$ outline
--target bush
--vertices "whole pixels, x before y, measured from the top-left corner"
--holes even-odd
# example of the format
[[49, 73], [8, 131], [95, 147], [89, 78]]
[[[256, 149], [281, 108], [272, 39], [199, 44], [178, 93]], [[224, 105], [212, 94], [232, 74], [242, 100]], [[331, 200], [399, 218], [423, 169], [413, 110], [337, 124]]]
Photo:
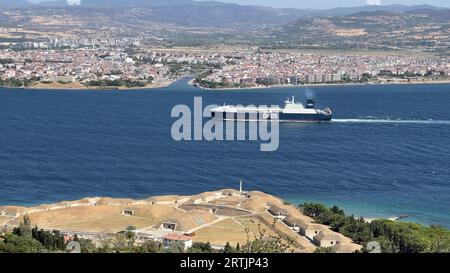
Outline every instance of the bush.
[[29, 236], [20, 236], [13, 234], [9, 234], [4, 237], [2, 243], [0, 240], [0, 253], [40, 253], [47, 252], [45, 248], [41, 243]]
[[192, 247], [190, 248], [188, 252], [191, 253], [213, 253], [213, 250], [210, 243], [200, 243], [196, 242], [198, 243], [194, 243]]
[[[146, 82], [137, 81], [125, 80], [110, 80], [107, 79], [103, 80], [96, 80], [90, 81], [86, 83], [87, 86], [96, 87], [122, 87], [124, 86], [129, 88], [138, 87], [145, 87], [146, 83]], [[151, 79], [148, 81], [150, 82], [153, 80]]]
[[321, 204], [306, 203], [299, 207], [306, 215], [311, 217], [318, 223], [330, 226], [333, 230], [353, 239], [356, 242], [365, 245], [371, 241], [376, 241], [380, 243], [383, 252], [390, 253], [450, 253], [450, 231], [442, 227], [437, 226], [425, 227], [419, 224], [415, 223], [396, 222], [387, 220], [377, 220], [373, 221], [369, 224], [364, 219], [351, 216], [346, 216], [344, 212], [337, 207], [328, 208]]
[[336, 253], [336, 251], [332, 248], [326, 248], [321, 247], [317, 248], [314, 252], [315, 253]]

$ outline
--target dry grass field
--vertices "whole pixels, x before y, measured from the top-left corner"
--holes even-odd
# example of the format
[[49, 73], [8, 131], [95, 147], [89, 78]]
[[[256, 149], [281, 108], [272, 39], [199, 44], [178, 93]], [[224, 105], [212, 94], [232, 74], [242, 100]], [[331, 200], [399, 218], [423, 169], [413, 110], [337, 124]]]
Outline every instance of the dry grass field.
[[209, 242], [215, 245], [225, 245], [228, 241], [231, 245], [235, 245], [238, 243], [242, 245], [247, 241], [247, 236], [244, 227], [239, 224], [239, 223], [232, 219], [227, 219], [220, 222], [196, 231], [196, 235], [194, 240], [197, 242]]
[[153, 225], [158, 221], [150, 218], [146, 218], [131, 216], [121, 216], [115, 216], [83, 221], [76, 221], [78, 222], [60, 224], [44, 227], [48, 229], [66, 230], [73, 231], [96, 232], [117, 233], [126, 229], [127, 227], [132, 226], [138, 228], [142, 228]]
[[[198, 226], [212, 222], [217, 219], [211, 214], [204, 211], [193, 211], [187, 212], [180, 210], [175, 207], [162, 205], [147, 205], [131, 205], [127, 206], [121, 205], [107, 205], [85, 206], [72, 207], [43, 211], [29, 214], [32, 223], [44, 229], [55, 229], [69, 231], [102, 232], [119, 232], [130, 226], [135, 227], [139, 229], [155, 225], [158, 229], [162, 222], [172, 222], [177, 224], [177, 230], [188, 230], [197, 228]], [[134, 212], [134, 216], [126, 216], [121, 214], [125, 210], [130, 210]], [[17, 225], [21, 218], [17, 218], [14, 223]]]
[[[44, 89], [67, 90], [78, 90], [93, 89], [97, 89], [99, 88], [93, 87], [88, 87], [79, 82], [61, 83], [55, 82], [47, 83], [37, 82], [30, 86], [29, 88], [34, 89]], [[135, 87], [131, 88], [125, 87], [110, 87], [113, 89], [126, 90], [149, 89], [160, 88], [165, 87], [173, 83], [174, 81], [167, 80], [167, 81], [158, 82], [154, 83], [148, 84], [142, 87]]]
[[191, 234], [194, 242], [208, 242], [217, 246], [229, 243], [233, 245], [244, 244], [261, 236], [281, 238], [283, 242], [291, 244], [290, 251], [299, 252], [313, 252], [316, 248], [312, 243], [282, 222], [276, 219], [266, 210], [270, 207], [278, 207], [291, 217], [298, 219], [306, 223], [312, 223], [312, 219], [303, 215], [301, 211], [278, 198], [264, 193], [255, 191], [244, 194], [235, 191], [223, 190], [184, 197], [180, 196], [169, 196], [155, 197], [141, 200], [92, 197], [79, 200], [39, 206], [30, 208], [22, 207], [0, 207], [0, 213], [18, 216], [14, 217], [0, 216], [0, 224], [10, 228], [18, 225], [26, 213], [29, 217], [32, 224], [47, 230], [59, 230], [69, 232], [106, 234], [117, 233], [133, 226], [139, 234], [152, 234], [167, 230], [167, 227], [172, 225], [173, 231], [180, 234]]
[[0, 216], [0, 227], [5, 225], [7, 221], [8, 223], [8, 221], [12, 219], [9, 217], [4, 216]]

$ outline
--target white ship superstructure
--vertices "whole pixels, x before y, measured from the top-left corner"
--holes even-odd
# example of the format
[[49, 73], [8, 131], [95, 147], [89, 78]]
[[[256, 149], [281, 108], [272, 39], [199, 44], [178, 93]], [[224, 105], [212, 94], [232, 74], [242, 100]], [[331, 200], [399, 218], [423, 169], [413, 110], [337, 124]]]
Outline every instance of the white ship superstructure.
[[272, 120], [278, 120], [282, 122], [309, 122], [330, 121], [332, 118], [332, 112], [330, 108], [320, 109], [315, 109], [315, 101], [309, 98], [307, 101], [306, 107], [302, 104], [296, 102], [294, 97], [290, 100], [286, 100], [283, 108], [279, 106], [269, 107], [265, 106], [261, 107], [252, 106], [246, 107], [240, 106], [226, 105], [212, 109], [211, 111], [213, 117], [220, 117], [226, 120], [247, 121]]

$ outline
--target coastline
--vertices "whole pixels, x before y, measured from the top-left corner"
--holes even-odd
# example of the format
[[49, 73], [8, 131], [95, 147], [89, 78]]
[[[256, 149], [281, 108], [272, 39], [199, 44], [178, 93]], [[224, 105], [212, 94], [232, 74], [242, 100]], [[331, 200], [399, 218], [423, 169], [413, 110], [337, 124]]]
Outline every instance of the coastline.
[[[303, 84], [295, 85], [286, 84], [282, 85], [259, 86], [247, 87], [231, 87], [209, 88], [198, 85], [191, 80], [186, 83], [189, 85], [207, 91], [225, 91], [248, 90], [266, 90], [275, 89], [308, 88], [321, 87], [358, 86], [381, 86], [410, 85], [425, 85], [446, 84], [450, 84], [450, 78], [449, 80], [429, 81], [396, 82], [363, 83], [322, 83], [306, 85]], [[178, 81], [183, 80], [181, 77], [180, 79], [168, 80], [152, 84], [148, 84], [142, 87], [112, 87], [114, 86], [106, 87], [88, 87], [80, 83], [58, 84], [60, 83], [45, 84], [39, 83], [25, 87], [20, 87], [0, 86], [0, 88], [27, 90], [59, 90], [64, 91], [68, 90], [75, 91], [102, 91], [100, 90], [130, 91], [164, 88]]]
[[189, 83], [190, 85], [195, 86], [203, 90], [209, 91], [244, 90], [255, 90], [268, 89], [266, 90], [274, 89], [287, 88], [285, 89], [304, 87], [304, 88], [325, 87], [329, 86], [333, 87], [346, 86], [384, 86], [407, 85], [425, 85], [446, 84], [450, 84], [450, 78], [449, 80], [433, 81], [424, 81], [402, 82], [391, 82], [369, 83], [322, 83], [306, 85], [302, 84], [296, 85], [287, 84], [283, 85], [259, 86], [247, 87], [231, 87], [209, 88], [194, 84], [195, 83]]
[[[15, 204], [0, 204], [0, 216], [2, 216], [1, 212], [11, 210], [19, 213], [15, 218], [20, 217], [26, 214], [47, 212], [55, 210], [68, 209], [78, 207], [86, 207], [97, 206], [98, 200], [107, 200], [106, 205], [108, 206], [127, 205], [147, 203], [150, 200], [158, 200], [155, 206], [159, 201], [163, 205], [175, 205], [181, 200], [185, 200], [196, 197], [202, 197], [220, 192], [230, 192], [235, 194], [238, 191], [231, 189], [223, 189], [215, 191], [210, 191], [192, 195], [174, 194], [162, 195], [158, 195], [141, 198], [123, 197], [114, 197], [102, 196], [90, 197], [90, 196], [75, 200], [67, 200], [45, 203], [35, 203], [19, 205]], [[368, 223], [378, 220], [388, 220], [393, 222], [411, 218], [410, 215], [387, 215], [375, 217], [373, 216], [363, 215], [363, 213], [356, 213], [355, 216], [362, 218]], [[256, 191], [250, 191], [259, 194], [263, 194], [273, 201], [274, 200], [278, 201], [284, 204], [290, 204], [295, 207], [303, 202], [297, 204], [296, 202], [292, 203], [292, 199], [276, 196], [268, 193]], [[327, 202], [322, 203], [322, 201], [311, 201], [311, 203], [327, 204], [331, 207]], [[425, 225], [429, 225], [429, 224], [412, 220], [411, 222]], [[347, 212], [352, 210], [341, 207]], [[167, 201], [169, 200], [178, 200], [177, 202]], [[0, 227], [3, 225], [0, 221]], [[205, 203], [209, 202], [204, 200]]]
[[81, 91], [85, 91], [92, 90], [90, 91], [109, 90], [125, 91], [130, 90], [142, 90], [162, 88], [169, 86], [178, 80], [167, 80], [159, 82], [150, 84], [140, 87], [120, 87], [106, 86], [104, 87], [86, 86], [78, 82], [74, 83], [62, 84], [58, 83], [44, 84], [40, 83], [34, 84], [30, 86], [24, 87], [20, 87], [0, 86], [0, 88], [16, 89], [25, 90], [59, 90], [66, 91], [64, 90]]
[[[186, 252], [193, 249], [195, 244], [207, 244], [211, 250], [223, 251], [230, 247], [247, 246], [259, 240], [276, 240], [283, 245], [279, 251], [267, 249], [267, 253], [362, 253], [365, 245], [371, 242], [386, 242], [389, 246], [381, 250], [387, 253], [437, 253], [444, 250], [450, 235], [450, 231], [444, 227], [428, 227], [411, 223], [395, 223], [401, 216], [394, 219], [380, 218], [374, 227], [371, 223], [374, 219], [364, 219], [365, 223], [341, 210], [337, 211], [318, 203], [308, 203], [301, 207], [289, 203], [278, 197], [259, 191], [244, 191], [241, 184], [239, 190], [231, 189], [222, 189], [190, 195], [171, 195], [157, 196], [140, 199], [97, 197], [88, 197], [81, 199], [31, 207], [0, 206], [0, 235], [5, 236], [21, 237], [25, 240], [25, 235], [17, 232], [18, 228], [36, 229], [61, 238], [64, 242], [62, 249], [71, 241], [79, 241], [81, 249], [75, 253], [80, 253], [84, 246], [81, 242], [89, 243], [90, 249], [96, 249], [92, 253], [114, 252], [133, 253], [140, 251], [130, 249], [151, 242], [160, 246], [158, 253], [168, 253], [172, 243], [181, 244]], [[36, 240], [52, 252], [55, 248], [47, 245], [46, 237], [35, 235], [34, 230], [31, 239]], [[114, 243], [128, 238], [128, 248], [122, 248]], [[428, 247], [442, 242], [444, 246], [430, 251]], [[387, 232], [393, 236], [387, 237], [377, 234]], [[397, 238], [407, 238], [398, 243]], [[15, 245], [5, 240], [14, 249]], [[149, 253], [147, 247], [142, 253]], [[390, 247], [391, 243], [399, 249]]]
[[[98, 241], [106, 237], [112, 238], [124, 230], [131, 229], [142, 237], [144, 243], [149, 237], [161, 241], [169, 235], [186, 236], [193, 242], [209, 243], [219, 249], [223, 249], [226, 244], [234, 245], [247, 243], [252, 238], [257, 238], [263, 228], [269, 236], [277, 236], [290, 244], [290, 249], [295, 252], [310, 253], [314, 252], [320, 245], [305, 234], [300, 233], [298, 228], [284, 218], [294, 219], [303, 223], [305, 229], [311, 226], [325, 235], [340, 238], [339, 247], [336, 252], [351, 253], [362, 248], [349, 237], [334, 231], [328, 226], [315, 223], [313, 219], [305, 214], [295, 206], [288, 204], [278, 197], [258, 191], [245, 191], [241, 190], [225, 189], [200, 193], [188, 196], [180, 195], [174, 195], [156, 196], [138, 200], [126, 198], [91, 197], [73, 201], [64, 201], [52, 204], [47, 204], [31, 207], [7, 206], [0, 206], [0, 225], [6, 231], [18, 226], [26, 215], [31, 223], [44, 230], [50, 231], [57, 230], [62, 233], [72, 236], [76, 235]], [[281, 219], [278, 211], [284, 215]]]

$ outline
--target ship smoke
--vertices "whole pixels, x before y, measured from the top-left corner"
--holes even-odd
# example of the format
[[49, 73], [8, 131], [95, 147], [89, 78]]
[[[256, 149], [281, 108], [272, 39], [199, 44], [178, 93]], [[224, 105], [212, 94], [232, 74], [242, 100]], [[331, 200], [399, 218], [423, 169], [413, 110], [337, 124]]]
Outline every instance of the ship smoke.
[[313, 99], [315, 98], [314, 93], [314, 91], [310, 89], [306, 89], [305, 94], [307, 99]]

